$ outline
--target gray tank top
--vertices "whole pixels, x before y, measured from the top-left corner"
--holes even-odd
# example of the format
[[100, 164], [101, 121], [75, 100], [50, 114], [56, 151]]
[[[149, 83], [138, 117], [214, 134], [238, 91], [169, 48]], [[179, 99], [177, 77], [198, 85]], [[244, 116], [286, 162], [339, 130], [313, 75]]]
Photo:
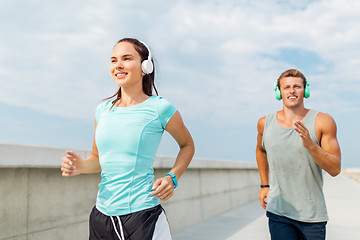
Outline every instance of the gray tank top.
[[[269, 180], [270, 188], [268, 196], [268, 200], [267, 211], [296, 220], [306, 222], [320, 222], [328, 220], [327, 210], [323, 193], [323, 181], [322, 170], [316, 163], [306, 148], [302, 145], [302, 141], [298, 133], [292, 128], [285, 128], [280, 125], [277, 120], [276, 112], [266, 116], [262, 145], [266, 151], [269, 165]], [[318, 140], [315, 133], [315, 120], [318, 112], [314, 110], [310, 110], [302, 121], [308, 129], [312, 140], [319, 144]]]

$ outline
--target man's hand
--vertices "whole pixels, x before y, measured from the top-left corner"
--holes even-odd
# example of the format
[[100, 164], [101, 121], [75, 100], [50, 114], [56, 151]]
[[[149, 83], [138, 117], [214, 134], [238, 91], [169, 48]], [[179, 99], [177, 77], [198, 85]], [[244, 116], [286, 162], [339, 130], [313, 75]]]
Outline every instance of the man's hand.
[[269, 188], [265, 187], [267, 188], [261, 188], [259, 196], [260, 203], [262, 207], [266, 210], [267, 204], [267, 200], [268, 196]]
[[316, 144], [311, 138], [308, 130], [305, 126], [302, 121], [298, 120], [294, 122], [295, 127], [294, 128], [299, 134], [302, 140], [303, 146], [308, 149]]

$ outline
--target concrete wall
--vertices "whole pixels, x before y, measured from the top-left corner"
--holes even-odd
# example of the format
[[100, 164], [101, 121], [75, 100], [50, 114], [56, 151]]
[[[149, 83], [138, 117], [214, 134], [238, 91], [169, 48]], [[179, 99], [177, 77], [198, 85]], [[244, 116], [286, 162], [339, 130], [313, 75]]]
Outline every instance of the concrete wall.
[[[60, 160], [66, 149], [0, 144], [0, 240], [13, 240], [72, 239], [77, 240], [88, 239], [88, 219], [91, 209], [95, 203], [97, 188], [100, 178], [99, 174], [82, 175], [68, 178], [61, 177]], [[255, 163], [234, 161], [225, 161], [202, 159], [194, 159], [188, 169], [180, 180], [174, 196], [171, 200], [162, 203], [166, 211], [173, 232], [178, 231], [204, 220], [245, 204], [257, 198], [259, 187], [259, 178]], [[156, 178], [166, 175], [176, 158], [170, 157], [158, 156], [154, 164]], [[90, 151], [75, 150], [86, 158]]]

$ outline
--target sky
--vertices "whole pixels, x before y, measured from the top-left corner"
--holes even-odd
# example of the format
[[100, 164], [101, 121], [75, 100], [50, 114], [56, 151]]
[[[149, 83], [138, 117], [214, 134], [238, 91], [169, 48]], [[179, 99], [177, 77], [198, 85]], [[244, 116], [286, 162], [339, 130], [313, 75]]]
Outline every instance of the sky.
[[[337, 122], [339, 143], [342, 151], [342, 167], [360, 167], [360, 158], [355, 150], [360, 131], [356, 124], [360, 116], [360, 29], [360, 0], [273, 0], [241, 0], [217, 1], [213, 0], [181, 1], [79, 0], [50, 1], [46, 0], [1, 0], [0, 5], [0, 142], [81, 149], [91, 149], [94, 131], [94, 110], [101, 100], [114, 94], [118, 90], [109, 73], [110, 59], [114, 44], [120, 39], [126, 37], [138, 38], [149, 45], [155, 60], [156, 84], [159, 94], [177, 107], [192, 135], [196, 145], [195, 157], [204, 158], [255, 162], [256, 128], [258, 119], [268, 113], [282, 109], [282, 103], [274, 98], [273, 83], [283, 71], [295, 67], [305, 74], [311, 85], [311, 97], [305, 100], [305, 106], [330, 114]], [[178, 150], [177, 143], [165, 133], [157, 154], [175, 156]]]

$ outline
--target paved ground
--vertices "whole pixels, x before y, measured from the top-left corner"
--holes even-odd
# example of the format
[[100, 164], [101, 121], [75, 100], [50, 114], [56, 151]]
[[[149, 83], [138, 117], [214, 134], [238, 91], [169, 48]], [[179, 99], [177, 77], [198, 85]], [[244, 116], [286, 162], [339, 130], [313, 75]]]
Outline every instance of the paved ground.
[[[267, 220], [264, 210], [261, 208], [260, 204], [256, 201], [212, 219], [207, 220], [173, 235], [173, 240], [237, 240], [241, 239], [252, 240], [267, 240], [271, 238], [268, 233]], [[360, 222], [359, 218], [360, 212], [360, 183], [341, 175], [334, 178], [324, 174], [325, 183], [324, 190], [330, 219], [327, 226], [327, 240], [351, 240], [360, 239]]]

